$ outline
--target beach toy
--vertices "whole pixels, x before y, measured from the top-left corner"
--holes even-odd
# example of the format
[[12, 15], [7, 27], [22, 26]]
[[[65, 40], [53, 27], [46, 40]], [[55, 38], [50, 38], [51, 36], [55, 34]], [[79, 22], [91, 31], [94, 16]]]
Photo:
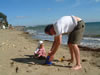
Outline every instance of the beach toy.
[[64, 61], [65, 57], [65, 56], [61, 57], [59, 60], [60, 62]]
[[52, 62], [50, 60], [49, 62], [50, 56], [47, 56], [47, 58], [45, 64], [50, 65], [52, 65]]

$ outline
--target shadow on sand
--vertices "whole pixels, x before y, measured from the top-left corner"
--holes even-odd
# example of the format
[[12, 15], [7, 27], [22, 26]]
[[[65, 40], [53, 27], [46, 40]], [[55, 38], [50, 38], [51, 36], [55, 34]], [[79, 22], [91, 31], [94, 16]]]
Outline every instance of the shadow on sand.
[[43, 64], [45, 61], [45, 59], [41, 59], [41, 60], [36, 58], [32, 55], [24, 55], [28, 57], [26, 58], [18, 58], [10, 59], [16, 62], [27, 64], [34, 64], [32, 63], [37, 64]]
[[100, 52], [100, 48], [91, 48], [87, 47], [79, 46], [80, 49], [84, 51], [91, 51], [96, 52]]
[[[12, 61], [17, 62], [27, 64], [36, 65], [34, 64], [46, 66], [50, 66], [63, 67], [71, 68], [73, 66], [67, 66], [59, 65], [54, 63], [51, 65], [46, 65], [45, 63], [45, 59], [38, 59], [36, 58], [32, 55], [24, 55], [28, 57], [26, 58], [15, 58], [10, 60], [14, 60]], [[53, 62], [60, 62], [58, 60], [54, 60]]]

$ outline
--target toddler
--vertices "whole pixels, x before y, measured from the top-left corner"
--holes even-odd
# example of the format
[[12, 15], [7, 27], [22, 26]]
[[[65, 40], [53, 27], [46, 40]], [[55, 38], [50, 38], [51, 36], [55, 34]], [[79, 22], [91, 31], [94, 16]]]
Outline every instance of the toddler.
[[36, 49], [34, 53], [34, 56], [37, 58], [41, 59], [45, 59], [46, 55], [46, 52], [44, 46], [43, 41], [39, 41], [38, 47]]

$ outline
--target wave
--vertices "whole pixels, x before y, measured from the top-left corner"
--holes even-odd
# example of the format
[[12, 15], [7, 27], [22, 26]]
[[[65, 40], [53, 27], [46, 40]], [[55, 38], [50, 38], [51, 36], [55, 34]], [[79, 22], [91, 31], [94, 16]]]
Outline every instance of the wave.
[[82, 39], [87, 40], [98, 41], [100, 41], [100, 38], [96, 38], [90, 37], [85, 37]]
[[[99, 28], [100, 28], [100, 25], [92, 25], [90, 24], [90, 25], [87, 25], [87, 28], [85, 33], [83, 39], [81, 43], [82, 46], [88, 46], [88, 47], [93, 47], [94, 48], [94, 47], [100, 48], [100, 34], [99, 33], [100, 33]], [[49, 40], [49, 41], [53, 41], [53, 37], [52, 36], [50, 36], [44, 33], [45, 25], [41, 25], [42, 26], [28, 27], [26, 28], [26, 32], [29, 32], [29, 34], [32, 34], [32, 38], [35, 38], [35, 39], [41, 39], [41, 40]], [[66, 36], [64, 34], [62, 42], [63, 44], [67, 44], [68, 37]], [[93, 27], [91, 28], [91, 27]], [[96, 27], [96, 28], [95, 28]], [[95, 29], [94, 28], [95, 28]], [[94, 30], [93, 29], [94, 29]]]
[[100, 38], [100, 34], [99, 33], [91, 34], [86, 34], [85, 32], [84, 37], [91, 37], [96, 38]]
[[37, 34], [37, 31], [35, 30], [29, 29], [31, 30], [25, 30], [25, 32], [29, 32], [29, 34], [35, 34], [33, 35]]

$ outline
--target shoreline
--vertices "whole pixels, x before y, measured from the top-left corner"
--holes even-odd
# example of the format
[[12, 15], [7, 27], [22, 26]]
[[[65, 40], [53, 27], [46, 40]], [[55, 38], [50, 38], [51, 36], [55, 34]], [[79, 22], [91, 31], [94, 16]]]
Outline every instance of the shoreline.
[[[100, 49], [100, 45], [99, 47], [100, 44], [92, 41], [87, 43], [85, 39], [84, 41], [82, 40], [79, 46], [84, 47], [86, 47], [92, 49], [97, 49], [95, 50]], [[50, 38], [47, 38], [45, 37], [43, 38], [43, 36], [42, 34], [42, 39], [40, 35], [36, 34], [30, 34], [29, 32], [25, 32], [30, 35], [31, 35], [32, 38], [37, 40], [41, 40], [45, 41], [45, 40], [44, 38], [45, 38], [46, 38], [46, 42], [47, 41], [53, 42], [53, 37], [50, 36]], [[63, 37], [62, 44], [63, 45], [67, 45], [67, 42], [65, 42], [66, 40], [65, 41]], [[88, 39], [87, 41], [89, 41]], [[39, 38], [39, 36], [40, 36], [40, 37]], [[96, 44], [95, 45], [95, 43], [96, 43]]]
[[[91, 51], [100, 51], [100, 48], [96, 47], [85, 46], [79, 45], [80, 48], [87, 49]], [[32, 39], [45, 41], [52, 42], [54, 42], [49, 40], [44, 40], [40, 39], [32, 38], [32, 34], [29, 34], [29, 32], [24, 32], [24, 33], [29, 35]], [[68, 45], [66, 44], [60, 44], [66, 46]]]
[[[81, 59], [82, 69], [77, 71], [74, 71], [70, 69], [70, 66], [72, 66], [71, 64], [69, 67], [68, 62], [65, 61], [61, 62], [58, 60], [63, 56], [65, 56], [66, 59], [70, 58], [69, 50], [67, 46], [65, 45], [61, 45], [55, 56], [53, 63], [55, 63], [55, 65], [49, 66], [41, 65], [46, 61], [44, 60], [40, 60], [30, 57], [31, 56], [32, 56], [34, 52], [37, 47], [38, 43], [38, 40], [32, 38], [29, 34], [22, 31], [14, 30], [16, 29], [12, 30], [6, 29], [8, 30], [0, 30], [0, 37], [1, 35], [0, 42], [0, 74], [3, 75], [17, 75], [15, 74], [22, 75], [53, 75], [100, 75], [100, 52], [92, 51], [94, 50], [88, 50], [90, 49], [80, 47]], [[52, 42], [48, 41], [44, 41], [44, 46], [46, 50], [46, 54], [49, 51], [52, 45]], [[75, 66], [75, 63], [74, 64]]]
[[[96, 37], [95, 38], [91, 36], [93, 36], [96, 35], [96, 36], [100, 34], [98, 33], [96, 34], [97, 31], [94, 33], [89, 32], [88, 29], [86, 29], [86, 33], [84, 33], [84, 35], [83, 39], [80, 44], [81, 46], [93, 48], [93, 49], [96, 48], [94, 49], [100, 48], [100, 38]], [[45, 26], [44, 26], [40, 25], [42, 26], [30, 27], [32, 26], [26, 27], [26, 31], [30, 33], [30, 34], [34, 36], [31, 36], [35, 39], [39, 38], [37, 39], [48, 40], [53, 41], [53, 37], [49, 36], [44, 33], [44, 30]], [[62, 41], [63, 44], [67, 44], [66, 38], [67, 39], [68, 39], [66, 35], [65, 35], [61, 38], [63, 38]], [[91, 24], [89, 27], [87, 26], [86, 28], [90, 28], [90, 32], [91, 30]], [[86, 36], [87, 33], [87, 38]], [[90, 37], [88, 36], [91, 35]], [[94, 24], [94, 26], [95, 26], [95, 25]], [[99, 31], [98, 30], [98, 32], [99, 32]], [[93, 34], [94, 35], [92, 35], [92, 34]]]

